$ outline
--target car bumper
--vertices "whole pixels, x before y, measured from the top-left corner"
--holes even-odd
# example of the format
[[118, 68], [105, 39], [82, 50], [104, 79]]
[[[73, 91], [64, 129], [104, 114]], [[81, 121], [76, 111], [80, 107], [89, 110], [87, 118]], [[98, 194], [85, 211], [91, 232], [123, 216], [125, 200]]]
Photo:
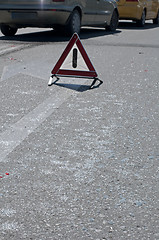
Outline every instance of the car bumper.
[[136, 4], [137, 5], [132, 5], [118, 6], [119, 15], [119, 19], [135, 20], [137, 20], [141, 19], [141, 16], [143, 11], [142, 7]]
[[7, 24], [13, 27], [30, 27], [28, 26], [37, 27], [51, 27], [54, 25], [65, 25], [70, 14], [70, 12], [69, 10], [51, 9], [53, 10], [47, 9], [49, 10], [0, 10], [0, 24]]

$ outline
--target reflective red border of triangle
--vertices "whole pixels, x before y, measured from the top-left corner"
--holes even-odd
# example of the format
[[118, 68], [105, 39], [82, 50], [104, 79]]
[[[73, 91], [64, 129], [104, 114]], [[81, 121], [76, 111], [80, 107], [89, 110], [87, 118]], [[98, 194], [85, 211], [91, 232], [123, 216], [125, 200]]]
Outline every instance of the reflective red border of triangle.
[[[54, 75], [65, 76], [86, 77], [87, 78], [96, 78], [97, 76], [97, 74], [86, 52], [81, 42], [77, 33], [74, 33], [74, 34], [66, 47], [60, 58], [53, 69], [51, 73]], [[76, 42], [76, 44], [87, 66], [89, 71], [73, 70], [60, 69], [64, 61], [73, 47]]]

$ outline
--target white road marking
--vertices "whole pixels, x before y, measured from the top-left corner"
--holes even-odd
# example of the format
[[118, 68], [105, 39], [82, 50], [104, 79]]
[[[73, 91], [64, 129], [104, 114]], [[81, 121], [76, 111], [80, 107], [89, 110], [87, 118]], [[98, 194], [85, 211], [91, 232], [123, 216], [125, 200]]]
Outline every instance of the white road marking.
[[4, 80], [6, 75], [8, 71], [8, 66], [4, 66], [3, 71], [1, 77], [1, 81], [3, 81]]
[[[39, 105], [32, 111], [17, 122], [11, 126], [5, 131], [0, 134], [0, 162], [4, 162], [7, 161], [7, 155], [11, 153], [19, 144], [33, 132], [34, 132], [37, 127], [39, 127], [42, 122], [48, 117], [61, 105], [65, 102], [72, 93], [71, 89], [62, 88], [52, 96], [47, 99]], [[1, 76], [1, 82], [15, 76], [20, 73], [29, 75], [43, 79], [46, 79], [46, 85], [49, 78], [53, 65], [49, 59], [42, 64], [41, 63], [42, 59], [35, 61], [31, 61], [26, 63], [24, 62], [17, 62], [9, 66], [10, 65], [3, 67], [3, 72]], [[80, 87], [81, 83], [81, 79], [76, 79], [74, 83], [74, 90], [76, 90]], [[11, 46], [10, 48], [6, 49], [0, 49], [0, 55], [5, 52], [13, 50]], [[71, 84], [72, 80], [67, 79], [67, 84]], [[88, 80], [82, 80], [82, 84], [86, 82]], [[20, 48], [23, 46], [19, 46], [16, 48]]]
[[[10, 127], [9, 129], [5, 131], [0, 134], [0, 162], [5, 162], [6, 160], [7, 155], [13, 151], [23, 140], [27, 137], [48, 117], [61, 105], [65, 102], [72, 93], [72, 90], [68, 89], [63, 89], [59, 91], [58, 91], [52, 96], [47, 99], [42, 103], [40, 104], [32, 111]], [[79, 85], [80, 84], [82, 84], [80, 80], [77, 81], [80, 81]], [[80, 87], [77, 85], [77, 89], [76, 90]]]
[[0, 48], [0, 56], [6, 54], [16, 51], [21, 49], [26, 48], [31, 45], [29, 45], [29, 44], [24, 46], [24, 44], [18, 45], [14, 45], [14, 44], [10, 46], [7, 45], [2, 48]]
[[[23, 63], [23, 62], [13, 64], [9, 66], [4, 66], [3, 71], [1, 77], [1, 81], [4, 81], [13, 77], [20, 73], [25, 74], [38, 78], [46, 80], [48, 80], [50, 75], [51, 75], [52, 65], [49, 61], [47, 61], [42, 64], [41, 65], [41, 60], [35, 60], [27, 63]], [[38, 67], [41, 66], [40, 68]]]

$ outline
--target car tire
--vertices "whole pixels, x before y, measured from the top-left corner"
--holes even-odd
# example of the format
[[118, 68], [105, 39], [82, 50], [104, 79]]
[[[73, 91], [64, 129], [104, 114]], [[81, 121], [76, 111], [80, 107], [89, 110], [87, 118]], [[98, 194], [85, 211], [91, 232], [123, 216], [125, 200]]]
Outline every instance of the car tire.
[[158, 10], [157, 16], [154, 20], [153, 18], [153, 24], [159, 24], [159, 12]]
[[113, 32], [116, 31], [117, 25], [118, 27], [119, 17], [117, 11], [114, 11], [111, 18], [110, 25], [106, 26], [106, 30], [109, 31]]
[[13, 28], [8, 25], [1, 25], [1, 33], [2, 31], [3, 35], [8, 36], [14, 36], [16, 33], [18, 29], [17, 28]]
[[72, 35], [76, 32], [78, 34], [80, 34], [81, 22], [81, 18], [80, 14], [78, 10], [74, 10], [71, 15], [66, 26], [66, 34], [68, 35]]
[[146, 18], [146, 14], [145, 9], [142, 13], [141, 18], [140, 20], [137, 20], [137, 26], [142, 27], [144, 27]]

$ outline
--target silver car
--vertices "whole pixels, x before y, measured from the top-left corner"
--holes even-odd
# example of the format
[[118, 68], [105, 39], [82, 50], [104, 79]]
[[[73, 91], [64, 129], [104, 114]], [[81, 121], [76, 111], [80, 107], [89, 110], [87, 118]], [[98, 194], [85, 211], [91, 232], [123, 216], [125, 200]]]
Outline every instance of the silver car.
[[17, 32], [18, 28], [31, 27], [43, 27], [57, 29], [64, 29], [67, 34], [71, 35], [75, 32], [79, 34], [82, 26], [90, 26], [103, 27], [110, 31], [115, 31], [117, 27], [118, 23], [119, 14], [118, 13], [117, 5], [115, 0], [0, 0], [0, 23], [1, 31], [4, 35], [9, 36], [13, 36]]

